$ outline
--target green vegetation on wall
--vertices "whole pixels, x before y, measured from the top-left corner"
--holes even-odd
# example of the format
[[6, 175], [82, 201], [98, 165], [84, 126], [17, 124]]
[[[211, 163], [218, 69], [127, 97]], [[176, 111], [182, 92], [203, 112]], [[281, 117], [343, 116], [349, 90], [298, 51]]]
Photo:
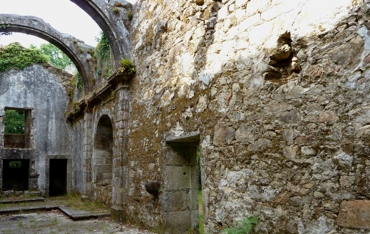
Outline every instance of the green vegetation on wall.
[[27, 67], [33, 64], [41, 64], [47, 62], [47, 57], [42, 54], [40, 50], [33, 48], [28, 49], [23, 47], [18, 43], [12, 43], [7, 46], [0, 47], [0, 72], [4, 72], [11, 69], [15, 69], [22, 70]]
[[95, 50], [95, 54], [97, 61], [97, 66], [96, 71], [99, 76], [102, 76], [107, 77], [111, 74], [110, 55], [110, 50], [111, 50], [109, 42], [107, 38], [103, 32], [100, 32], [100, 35], [95, 39], [98, 43]]
[[98, 36], [96, 39], [96, 40], [98, 43], [96, 47], [96, 55], [98, 59], [108, 59], [110, 56], [110, 45], [107, 38], [103, 32], [100, 32], [99, 38]]
[[82, 91], [83, 85], [83, 81], [81, 76], [79, 72], [77, 72], [73, 78], [74, 79], [76, 80], [76, 86], [79, 91]]
[[135, 67], [135, 66], [132, 62], [131, 60], [127, 59], [122, 59], [120, 62], [120, 66], [129, 72], [129, 74], [134, 74], [136, 72]]
[[258, 219], [254, 216], [252, 215], [243, 220], [239, 221], [237, 227], [233, 227], [223, 230], [222, 234], [248, 234], [253, 231], [253, 230], [258, 223]]

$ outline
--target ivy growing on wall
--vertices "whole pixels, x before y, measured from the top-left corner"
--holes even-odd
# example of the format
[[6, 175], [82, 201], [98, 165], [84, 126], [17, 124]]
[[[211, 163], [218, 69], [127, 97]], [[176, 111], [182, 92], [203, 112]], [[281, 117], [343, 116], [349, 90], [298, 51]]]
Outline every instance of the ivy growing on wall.
[[100, 32], [100, 35], [96, 39], [98, 43], [96, 47], [96, 54], [99, 60], [100, 59], [108, 59], [110, 56], [110, 45], [107, 38], [103, 32]]
[[46, 63], [48, 59], [45, 55], [42, 54], [40, 50], [33, 48], [28, 49], [23, 47], [18, 43], [12, 43], [7, 46], [0, 47], [0, 73], [11, 69], [15, 69], [22, 70], [27, 67], [33, 64], [39, 64]]
[[95, 54], [97, 59], [97, 73], [99, 76], [104, 75], [105, 77], [109, 76], [111, 72], [110, 59], [110, 46], [109, 42], [107, 38], [103, 32], [100, 32], [100, 35], [95, 39], [98, 43], [95, 50]]

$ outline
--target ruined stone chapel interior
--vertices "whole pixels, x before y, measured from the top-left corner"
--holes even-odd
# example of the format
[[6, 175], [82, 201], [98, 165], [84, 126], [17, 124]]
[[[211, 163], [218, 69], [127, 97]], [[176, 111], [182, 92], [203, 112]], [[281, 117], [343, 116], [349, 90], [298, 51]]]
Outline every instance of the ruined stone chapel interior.
[[[159, 228], [167, 233], [199, 232], [199, 211], [203, 216], [205, 233], [218, 233], [250, 216], [258, 217], [257, 233], [363, 233], [370, 228], [370, 93], [370, 2], [366, 0], [338, 0], [334, 1], [298, 0], [140, 0], [134, 4], [121, 0], [71, 0], [97, 23], [108, 41], [109, 52], [105, 60], [96, 55], [96, 49], [71, 35], [58, 31], [42, 19], [32, 16], [0, 14], [0, 34], [23, 33], [41, 38], [53, 44], [66, 54], [78, 69], [79, 78], [45, 63], [36, 63], [21, 69], [12, 69], [0, 72], [0, 195], [28, 191], [47, 197], [75, 193], [91, 200], [97, 200], [110, 207], [112, 217], [118, 222], [138, 222], [149, 228]], [[8, 113], [19, 113], [23, 118], [22, 133], [12, 134], [6, 132]]]

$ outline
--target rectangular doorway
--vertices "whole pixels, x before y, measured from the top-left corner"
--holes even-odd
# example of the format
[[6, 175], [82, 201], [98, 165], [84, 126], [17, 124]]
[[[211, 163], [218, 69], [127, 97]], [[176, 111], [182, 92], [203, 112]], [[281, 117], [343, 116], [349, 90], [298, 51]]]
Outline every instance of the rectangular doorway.
[[29, 161], [31, 160], [14, 160], [10, 159], [8, 160], [3, 160], [3, 185], [2, 190], [5, 191], [11, 190], [16, 191], [23, 191], [28, 190], [29, 172]]
[[199, 214], [199, 210], [202, 209], [201, 198], [202, 197], [201, 190], [200, 171], [201, 173], [201, 159], [199, 147], [199, 134], [196, 134], [189, 136], [182, 137], [178, 137], [174, 139], [166, 139], [167, 144], [164, 151], [163, 180], [161, 203], [164, 212], [166, 231], [173, 233], [200, 233], [203, 228], [201, 224], [202, 218]]
[[62, 196], [66, 194], [67, 192], [67, 159], [50, 159], [49, 172], [49, 196]]

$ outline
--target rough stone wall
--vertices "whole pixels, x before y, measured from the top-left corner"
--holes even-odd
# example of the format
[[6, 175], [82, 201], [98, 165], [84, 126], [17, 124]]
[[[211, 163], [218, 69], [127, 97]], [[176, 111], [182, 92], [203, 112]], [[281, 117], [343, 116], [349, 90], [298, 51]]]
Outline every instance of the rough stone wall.
[[72, 166], [73, 170], [72, 171], [72, 192], [77, 193], [84, 193], [84, 191], [86, 184], [84, 179], [84, 175], [86, 175], [87, 171], [85, 167], [85, 161], [83, 158], [83, 153], [85, 148], [84, 145], [84, 132], [83, 123], [84, 122], [80, 121], [79, 122], [74, 124], [73, 126], [72, 133], [72, 139], [73, 145], [71, 154], [73, 155]]
[[1, 118], [0, 125], [2, 140], [4, 133], [4, 129], [3, 120], [5, 107], [32, 109], [31, 113], [32, 117], [31, 130], [31, 149], [19, 149], [20, 152], [12, 154], [11, 152], [17, 152], [12, 149], [8, 149], [2, 148], [2, 158], [13, 159], [22, 159], [17, 156], [27, 154], [29, 158], [35, 164], [32, 166], [33, 174], [38, 174], [36, 187], [31, 189], [37, 189], [43, 194], [47, 193], [48, 183], [46, 163], [49, 157], [56, 157], [69, 158], [71, 154], [71, 127], [65, 122], [65, 116], [68, 106], [68, 98], [66, 89], [63, 85], [67, 85], [68, 81], [71, 77], [61, 71], [37, 65], [33, 65], [21, 71], [12, 70], [0, 74], [0, 114]]
[[370, 163], [367, 157], [368, 151], [368, 67], [369, 43], [366, 2], [346, 0], [334, 1], [301, 0], [293, 1], [243, 0], [203, 1], [159, 1], [141, 1], [136, 5], [132, 37], [137, 75], [130, 85], [131, 93], [130, 133], [128, 145], [129, 173], [127, 208], [128, 217], [152, 226], [160, 226], [165, 222], [161, 206], [144, 188], [145, 182], [152, 180], [163, 181], [166, 140], [167, 135], [180, 136], [185, 133], [199, 131], [202, 162], [203, 207], [206, 233], [218, 233], [223, 229], [252, 214], [259, 218], [258, 233], [361, 233], [363, 228], [368, 226], [338, 221], [336, 216], [341, 215], [340, 204], [346, 200], [360, 200], [359, 207], [368, 197]]

